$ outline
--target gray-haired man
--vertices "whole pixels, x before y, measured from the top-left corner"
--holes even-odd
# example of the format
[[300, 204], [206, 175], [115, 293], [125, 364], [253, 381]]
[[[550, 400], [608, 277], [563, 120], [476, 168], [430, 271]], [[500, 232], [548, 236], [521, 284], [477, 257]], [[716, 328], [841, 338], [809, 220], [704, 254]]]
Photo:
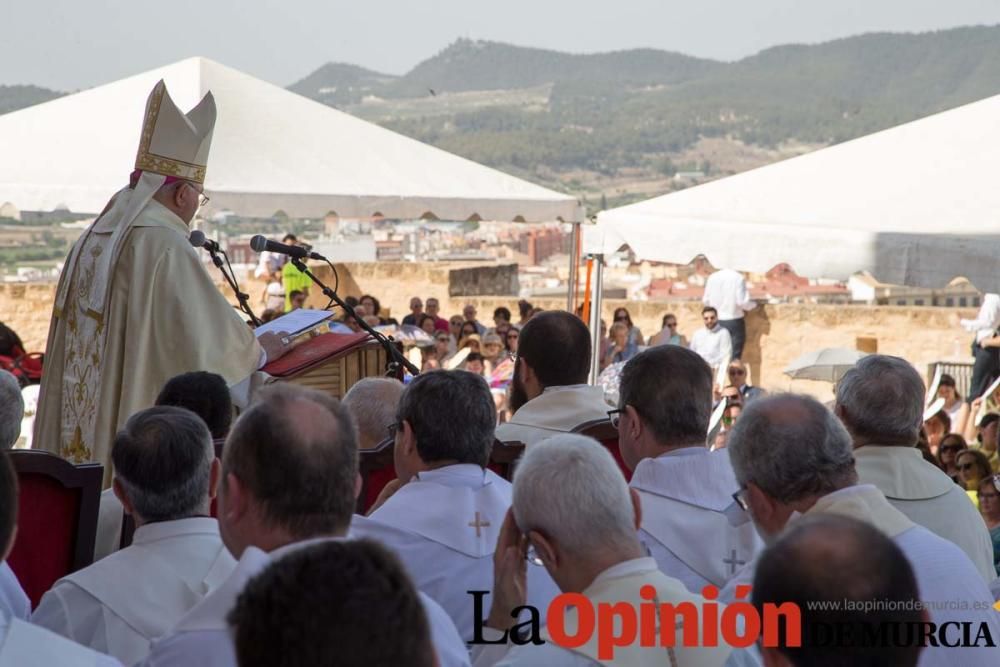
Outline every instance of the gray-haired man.
[[116, 469], [112, 488], [137, 526], [132, 545], [58, 581], [42, 599], [31, 621], [130, 665], [147, 656], [151, 640], [165, 633], [178, 619], [227, 577], [236, 563], [221, 541], [217, 521], [208, 515], [219, 477], [219, 463], [214, 455], [211, 434], [200, 417], [181, 407], [153, 407], [134, 414], [116, 437], [111, 454]]
[[[851, 438], [836, 417], [820, 403], [808, 397], [786, 394], [754, 401], [746, 408], [730, 433], [727, 446], [738, 485], [737, 497], [749, 512], [766, 541], [772, 541], [802, 514], [809, 516], [826, 513], [852, 517], [874, 526], [893, 540], [907, 558], [915, 574], [921, 601], [929, 606], [930, 620], [943, 632], [966, 622], [976, 636], [984, 625], [990, 637], [1000, 636], [1000, 621], [992, 609], [993, 597], [971, 561], [957, 546], [913, 522], [892, 506], [875, 486], [857, 483]], [[924, 652], [921, 665], [996, 665], [996, 647], [987, 647], [982, 641], [971, 646], [952, 645], [960, 641], [952, 633], [939, 642], [940, 634]], [[753, 568], [748, 567], [726, 586], [728, 590], [751, 582]], [[720, 598], [728, 599], [725, 590]]]
[[877, 487], [893, 505], [911, 520], [959, 546], [972, 561], [987, 583], [996, 578], [991, 540], [983, 520], [962, 489], [938, 468], [926, 462], [915, 445], [923, 419], [925, 388], [922, 380], [914, 368], [902, 358], [882, 355], [872, 355], [862, 359], [838, 382], [835, 412], [851, 435], [859, 480]]

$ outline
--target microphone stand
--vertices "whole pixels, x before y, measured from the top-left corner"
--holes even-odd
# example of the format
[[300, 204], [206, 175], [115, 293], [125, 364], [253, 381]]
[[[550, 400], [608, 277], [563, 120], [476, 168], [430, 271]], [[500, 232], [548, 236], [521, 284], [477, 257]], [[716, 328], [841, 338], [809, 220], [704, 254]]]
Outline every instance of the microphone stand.
[[[213, 262], [223, 275], [230, 286], [233, 290], [241, 310], [248, 316], [255, 327], [263, 324], [252, 311], [249, 305], [249, 295], [241, 291], [235, 279], [235, 276], [231, 276], [224, 266], [223, 261], [214, 250], [208, 249]], [[220, 252], [226, 257], [225, 264], [229, 263], [228, 256], [220, 248]]]
[[341, 308], [356, 321], [359, 327], [373, 337], [377, 342], [381, 344], [387, 355], [388, 362], [386, 372], [386, 376], [398, 376], [403, 368], [412, 375], [416, 376], [420, 372], [402, 353], [394, 344], [394, 340], [375, 330], [362, 319], [357, 316], [353, 308], [339, 297], [334, 290], [329, 288], [312, 273], [301, 259], [296, 257], [290, 257], [290, 262], [300, 271], [309, 277], [313, 283], [319, 287], [324, 295]]

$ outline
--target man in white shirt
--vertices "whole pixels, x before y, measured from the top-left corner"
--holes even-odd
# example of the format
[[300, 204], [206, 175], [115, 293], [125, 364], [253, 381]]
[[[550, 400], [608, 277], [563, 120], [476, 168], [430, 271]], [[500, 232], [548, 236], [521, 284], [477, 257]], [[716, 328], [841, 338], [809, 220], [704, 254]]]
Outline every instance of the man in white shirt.
[[699, 354], [713, 370], [716, 385], [719, 389], [726, 384], [725, 371], [729, 362], [733, 356], [733, 347], [730, 332], [720, 325], [717, 310], [711, 306], [705, 306], [702, 311], [702, 316], [705, 327], [694, 332], [690, 343], [689, 349]]
[[510, 390], [510, 405], [514, 412], [510, 420], [496, 428], [496, 439], [505, 442], [518, 441], [530, 446], [554, 434], [571, 432], [582, 424], [607, 418], [608, 407], [601, 388], [587, 385], [591, 356], [591, 338], [588, 329], [580, 319], [569, 313], [561, 311], [545, 311], [534, 316], [524, 325], [518, 341], [517, 358]]
[[722, 269], [710, 275], [706, 282], [703, 297], [703, 303], [718, 310], [719, 324], [730, 333], [732, 340], [732, 358], [741, 359], [746, 336], [744, 313], [755, 308], [757, 304], [749, 298], [746, 281], [742, 274], [730, 269]]
[[31, 622], [130, 664], [146, 657], [151, 641], [168, 630], [186, 612], [227, 578], [236, 563], [221, 541], [217, 521], [209, 516], [210, 503], [218, 484], [219, 468], [208, 427], [196, 414], [178, 407], [153, 407], [134, 414], [118, 434], [111, 450], [115, 471], [113, 490], [137, 525], [132, 545], [59, 580], [43, 597]]
[[[225, 447], [218, 507], [220, 530], [227, 548], [239, 561], [228, 579], [178, 621], [171, 631], [154, 643], [150, 654], [142, 664], [148, 667], [236, 667], [236, 659], [226, 618], [248, 580], [284, 556], [310, 544], [342, 538], [347, 534], [359, 486], [356, 432], [348, 411], [330, 395], [289, 384], [278, 384], [259, 392], [255, 403], [236, 420]], [[465, 646], [447, 615], [431, 599], [423, 598], [440, 667], [461, 667], [469, 662]]]
[[417, 592], [397, 558], [380, 545], [370, 540], [325, 541], [299, 549], [277, 561], [248, 583], [228, 617], [240, 667], [273, 667], [280, 665], [359, 667], [378, 666], [435, 667], [435, 656], [427, 621]]
[[[19, 608], [12, 608], [6, 603], [0, 606], [0, 664], [4, 667], [52, 667], [56, 666], [103, 667], [122, 667], [119, 661], [94, 651], [28, 622]], [[18, 487], [16, 474], [6, 453], [0, 450], [0, 557], [6, 572], [10, 572], [5, 560], [13, 545], [17, 529]]]
[[954, 543], [966, 553], [987, 583], [995, 578], [992, 543], [984, 521], [964, 491], [937, 467], [925, 461], [916, 445], [923, 418], [925, 387], [917, 371], [904, 359], [883, 355], [869, 355], [858, 362], [838, 383], [835, 412], [852, 436], [858, 477], [861, 483], [874, 485], [887, 497], [890, 503], [915, 523]]
[[[887, 537], [869, 524], [845, 516], [818, 514], [796, 520], [761, 556], [754, 578], [752, 600], [757, 610], [766, 605], [796, 604], [801, 614], [801, 627], [806, 633], [812, 628], [846, 628], [857, 638], [867, 630], [891, 624], [915, 624], [928, 620], [921, 610], [913, 608], [912, 601], [920, 599], [914, 573], [903, 552]], [[835, 664], [850, 665], [892, 665], [896, 667], [915, 667], [922, 647], [918, 645], [841, 641], [816, 645], [806, 637], [800, 647], [789, 646], [787, 630], [779, 633], [779, 647], [761, 647], [767, 664], [800, 667]], [[845, 599], [854, 604], [846, 609]]]
[[[517, 620], [508, 610], [526, 603], [524, 582], [525, 570], [539, 569], [538, 563], [548, 571], [563, 593], [580, 594], [591, 603], [591, 615], [598, 606], [629, 605], [636, 611], [645, 599], [671, 605], [691, 603], [699, 607], [705, 599], [688, 591], [680, 582], [660, 572], [652, 558], [646, 557], [636, 533], [641, 517], [639, 498], [630, 490], [608, 451], [594, 440], [580, 435], [566, 434], [553, 437], [527, 451], [515, 474], [513, 507], [505, 518], [497, 546], [493, 600], [483, 633], [484, 644], [474, 649], [474, 665], [566, 667], [598, 664], [601, 647], [595, 632], [582, 645], [571, 648], [556, 643], [547, 625], [529, 644], [513, 645], [510, 634]], [[600, 657], [600, 663], [640, 666], [680, 665], [702, 667], [725, 665], [731, 649], [722, 642], [716, 647], [687, 647], [682, 640], [683, 623], [672, 624], [674, 646], [640, 646], [638, 639]], [[574, 607], [563, 612], [566, 635], [575, 638], [580, 604], [574, 600]], [[669, 632], [657, 617], [650, 637]], [[549, 618], [553, 612], [540, 608], [540, 618]], [[526, 594], [532, 594], [529, 580]]]
[[[466, 641], [473, 640], [476, 599], [469, 591], [489, 592], [493, 578], [493, 553], [503, 519], [511, 503], [511, 484], [486, 468], [493, 439], [495, 408], [490, 390], [483, 377], [464, 371], [435, 371], [417, 376], [407, 387], [399, 404], [395, 427], [395, 465], [399, 482], [398, 490], [366, 518], [357, 516], [352, 523], [351, 537], [370, 537], [387, 545], [398, 554], [419, 589], [437, 601], [445, 609]], [[543, 571], [535, 571], [531, 578], [533, 605], [546, 606], [557, 591]]]
[[[920, 598], [928, 607], [929, 619], [939, 630], [934, 636], [936, 644], [925, 647], [919, 663], [922, 667], [956, 665], [985, 667], [996, 664], [997, 648], [986, 647], [982, 641], [969, 646], [951, 646], [959, 641], [951, 629], [969, 623], [972, 638], [984, 631], [994, 638], [1000, 636], [1000, 617], [992, 608], [992, 594], [973, 564], [957, 546], [915, 523], [891, 505], [875, 486], [857, 483], [851, 437], [830, 410], [810, 397], [785, 394], [756, 400], [748, 406], [730, 433], [727, 445], [738, 485], [737, 495], [766, 540], [772, 541], [801, 515], [811, 516], [823, 513], [843, 515], [869, 523], [892, 539], [907, 557], [916, 577]], [[727, 585], [728, 590], [752, 580], [754, 566], [748, 566]], [[727, 600], [727, 589], [719, 598]]]
[[732, 494], [737, 485], [726, 451], [709, 452], [705, 445], [712, 408], [712, 375], [706, 363], [694, 352], [676, 345], [649, 349], [629, 361], [621, 374], [618, 430], [620, 450], [626, 465], [634, 472], [629, 484], [642, 501], [643, 513], [639, 537], [662, 572], [681, 581], [692, 593], [700, 593], [708, 583], [721, 589], [731, 576], [763, 546], [751, 523], [735, 505]]
[[982, 396], [995, 377], [1000, 374], [1000, 348], [993, 346], [983, 346], [983, 342], [995, 336], [1000, 328], [1000, 293], [985, 293], [976, 319], [961, 319], [960, 324], [967, 331], [975, 334], [972, 350], [974, 357], [973, 375], [967, 400], [969, 403]]

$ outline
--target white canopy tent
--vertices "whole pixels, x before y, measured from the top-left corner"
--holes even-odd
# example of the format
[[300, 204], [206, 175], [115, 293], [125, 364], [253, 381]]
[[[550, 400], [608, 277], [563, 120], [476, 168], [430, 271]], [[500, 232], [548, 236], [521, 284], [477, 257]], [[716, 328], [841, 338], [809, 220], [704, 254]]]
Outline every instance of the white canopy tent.
[[207, 59], [192, 58], [0, 117], [0, 206], [8, 202], [21, 211], [51, 211], [62, 207], [77, 213], [99, 213], [114, 192], [125, 185], [135, 159], [146, 98], [155, 83], [162, 78], [178, 107], [186, 111], [211, 89], [217, 99], [218, 115], [205, 185], [214, 210], [229, 210], [245, 216], [266, 217], [281, 211], [292, 217], [321, 217], [331, 212], [346, 218], [362, 218], [379, 214], [388, 218], [413, 219], [581, 222], [583, 213], [577, 200], [427, 145], [336, 110]]
[[[963, 275], [981, 290], [1000, 293], [1000, 96], [995, 96], [825, 149], [689, 189], [599, 213], [596, 225], [584, 228], [583, 251], [602, 256], [629, 246], [637, 259], [685, 264], [703, 253], [714, 266], [761, 273], [785, 261], [803, 276], [844, 280], [858, 271], [867, 271], [882, 282], [937, 289]], [[595, 290], [592, 323], [600, 311], [600, 295]]]
[[682, 191], [600, 213], [595, 226], [584, 230], [584, 250], [596, 254], [608, 254], [628, 245], [639, 259], [684, 264], [702, 253], [716, 266], [763, 273], [780, 262], [787, 262], [802, 276], [845, 280], [855, 272], [866, 270], [882, 282], [932, 288], [942, 287], [957, 276], [964, 276], [983, 291], [1000, 291], [1000, 100], [996, 96], [835, 146]]

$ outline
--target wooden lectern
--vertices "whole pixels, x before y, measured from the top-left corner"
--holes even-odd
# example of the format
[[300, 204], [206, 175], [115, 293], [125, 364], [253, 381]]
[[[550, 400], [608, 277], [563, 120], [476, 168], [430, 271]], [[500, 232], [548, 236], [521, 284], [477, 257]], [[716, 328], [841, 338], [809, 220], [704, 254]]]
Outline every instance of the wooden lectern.
[[262, 370], [281, 382], [289, 382], [326, 392], [339, 399], [343, 397], [351, 386], [363, 378], [383, 376], [387, 365], [385, 349], [367, 333], [348, 334], [322, 333], [300, 344], [284, 356], [264, 366]]

